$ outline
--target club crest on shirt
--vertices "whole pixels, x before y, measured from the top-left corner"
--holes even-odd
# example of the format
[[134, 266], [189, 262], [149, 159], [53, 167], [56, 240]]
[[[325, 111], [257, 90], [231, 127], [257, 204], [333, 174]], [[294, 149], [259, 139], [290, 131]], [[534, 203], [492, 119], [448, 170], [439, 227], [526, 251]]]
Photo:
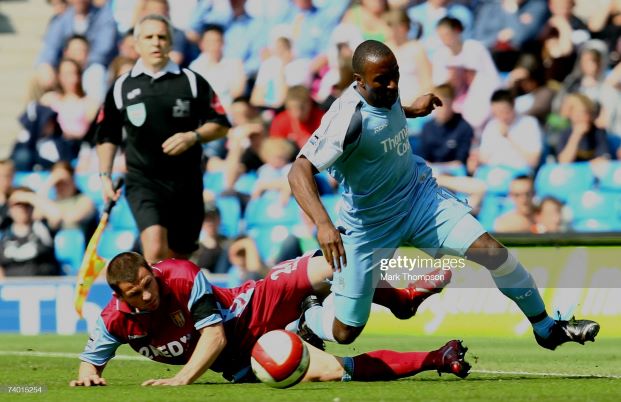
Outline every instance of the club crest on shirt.
[[184, 117], [189, 117], [190, 113], [190, 100], [176, 99], [175, 102], [175, 106], [173, 106], [172, 111], [173, 117], [183, 118]]
[[185, 323], [185, 318], [182, 311], [181, 310], [177, 310], [177, 311], [170, 313], [170, 317], [174, 324], [179, 327], [183, 327]]
[[127, 106], [127, 115], [129, 120], [134, 126], [139, 127], [145, 123], [146, 119], [146, 108], [144, 103], [140, 103], [136, 104]]

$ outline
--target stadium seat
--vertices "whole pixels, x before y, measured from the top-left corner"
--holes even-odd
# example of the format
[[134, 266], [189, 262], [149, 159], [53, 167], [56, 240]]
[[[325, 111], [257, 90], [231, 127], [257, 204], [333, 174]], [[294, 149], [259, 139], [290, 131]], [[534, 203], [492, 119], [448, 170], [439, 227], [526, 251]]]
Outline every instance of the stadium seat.
[[256, 172], [250, 172], [240, 176], [237, 180], [234, 185], [234, 189], [238, 192], [246, 194], [251, 194], [255, 186], [256, 180], [257, 180], [257, 176]]
[[508, 194], [511, 181], [517, 177], [531, 174], [531, 170], [528, 168], [516, 168], [505, 166], [481, 165], [474, 174], [474, 177], [483, 180], [487, 186], [487, 194], [501, 195], [504, 196]]
[[608, 220], [612, 221], [621, 218], [621, 193], [589, 190], [583, 193], [579, 193], [571, 194], [568, 198], [566, 209], [569, 218], [574, 222], [583, 221], [591, 219], [598, 219], [604, 221]]
[[268, 192], [257, 199], [252, 199], [248, 204], [246, 208], [245, 217], [246, 223], [248, 228], [263, 226], [285, 225], [289, 227], [301, 223], [300, 210], [295, 200], [292, 196], [286, 206], [282, 206], [279, 199], [279, 194], [274, 192]]
[[223, 172], [206, 172], [203, 176], [203, 183], [204, 189], [212, 192], [217, 195], [223, 191], [224, 187], [224, 176]]
[[98, 255], [103, 258], [109, 260], [119, 253], [133, 249], [137, 236], [137, 232], [130, 230], [116, 230], [108, 226], [103, 232], [98, 247]]
[[490, 194], [485, 196], [482, 202], [481, 208], [477, 218], [483, 227], [488, 231], [493, 231], [496, 218], [505, 213], [511, 211], [514, 207], [513, 201], [506, 197]]
[[[117, 201], [111, 212], [109, 219], [109, 226], [116, 230], [132, 230], [137, 231], [136, 223], [127, 200], [125, 196], [121, 196]], [[103, 213], [103, 210], [99, 211]]]
[[[89, 197], [95, 203], [96, 207], [100, 210], [102, 209], [104, 204], [103, 197], [101, 191], [101, 180], [98, 174], [94, 173], [83, 173], [79, 174], [76, 174], [74, 178], [77, 187], [81, 192]], [[123, 175], [118, 173], [113, 173], [112, 178], [114, 182]]]
[[536, 194], [540, 197], [552, 196], [564, 202], [566, 202], [571, 194], [580, 193], [591, 189], [594, 183], [595, 179], [588, 162], [577, 162], [579, 163], [557, 164], [546, 164], [542, 166], [537, 175], [535, 181], [535, 188]]
[[67, 275], [76, 275], [79, 270], [85, 249], [85, 238], [83, 232], [79, 229], [63, 229], [58, 231], [54, 239], [54, 246], [55, 256], [61, 267], [63, 272]]
[[314, 176], [317, 187], [320, 195], [325, 195], [334, 194], [335, 190], [330, 184], [330, 177], [328, 173], [324, 170]]
[[225, 235], [226, 237], [233, 238], [239, 234], [239, 229], [241, 218], [241, 207], [239, 199], [237, 197], [229, 196], [216, 197], [216, 204], [220, 212], [221, 218], [221, 223], [219, 229], [221, 234]]
[[599, 188], [603, 190], [621, 192], [621, 161], [610, 161], [604, 165], [600, 165], [603, 167], [602, 171], [598, 173], [599, 181]]
[[262, 260], [268, 264], [273, 263], [279, 252], [283, 242], [291, 232], [291, 229], [283, 225], [275, 225], [271, 226], [254, 227], [248, 230], [248, 235], [254, 240]]
[[603, 218], [590, 218], [576, 221], [572, 225], [572, 229], [577, 232], [581, 232], [585, 233], [592, 232], [617, 232], [621, 231], [621, 220], [617, 219]]
[[49, 177], [49, 171], [44, 171], [30, 172], [16, 171], [14, 177], [13, 182], [13, 186], [17, 187], [20, 186], [27, 187], [35, 191], [39, 190], [42, 185], [46, 182]]

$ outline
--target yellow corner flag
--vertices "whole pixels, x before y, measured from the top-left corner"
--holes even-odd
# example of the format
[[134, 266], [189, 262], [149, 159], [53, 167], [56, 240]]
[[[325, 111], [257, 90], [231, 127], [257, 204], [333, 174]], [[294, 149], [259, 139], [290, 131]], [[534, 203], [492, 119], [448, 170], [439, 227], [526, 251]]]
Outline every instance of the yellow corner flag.
[[76, 311], [81, 318], [83, 305], [95, 280], [106, 264], [105, 260], [97, 255], [97, 247], [103, 231], [108, 221], [108, 213], [104, 213], [100, 221], [98, 226], [90, 240], [86, 249], [78, 274], [75, 292], [74, 304]]

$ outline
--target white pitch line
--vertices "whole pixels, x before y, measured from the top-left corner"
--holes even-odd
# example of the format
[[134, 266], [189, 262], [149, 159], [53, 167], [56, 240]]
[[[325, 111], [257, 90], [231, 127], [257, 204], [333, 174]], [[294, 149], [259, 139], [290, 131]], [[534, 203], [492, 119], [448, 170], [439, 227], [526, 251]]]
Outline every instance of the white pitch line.
[[[51, 352], [22, 351], [4, 351], [0, 350], [0, 356], [15, 356], [38, 357], [65, 358], [79, 359], [79, 354], [73, 353]], [[113, 358], [117, 360], [138, 361], [152, 361], [142, 356], [126, 355], [117, 355]]]
[[617, 379], [621, 379], [621, 376], [615, 375], [590, 374], [586, 373], [585, 374], [569, 373], [540, 372], [512, 371], [481, 370], [470, 370], [470, 373], [485, 374], [508, 375], [519, 375], [532, 376], [555, 377], [578, 378], [596, 378]]
[[[470, 373], [483, 374], [506, 375], [520, 375], [531, 376], [554, 377], [579, 378], [592, 378], [615, 379], [621, 379], [621, 375], [584, 374], [572, 373], [537, 372], [515, 371], [482, 370], [471, 370]], [[78, 359], [80, 354], [74, 353], [52, 352], [20, 351], [6, 351], [0, 350], [0, 356], [18, 356], [35, 357], [58, 358], [65, 358]], [[113, 359], [129, 361], [152, 361], [144, 357], [133, 355], [116, 355]]]

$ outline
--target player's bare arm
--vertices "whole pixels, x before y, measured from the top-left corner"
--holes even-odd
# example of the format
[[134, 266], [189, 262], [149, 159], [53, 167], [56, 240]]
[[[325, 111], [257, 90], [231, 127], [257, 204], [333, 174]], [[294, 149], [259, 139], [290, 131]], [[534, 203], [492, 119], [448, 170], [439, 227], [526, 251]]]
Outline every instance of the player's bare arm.
[[228, 129], [227, 127], [211, 122], [207, 122], [197, 129], [193, 131], [177, 133], [167, 139], [162, 145], [162, 149], [164, 153], [173, 156], [181, 154], [193, 146], [197, 143], [203, 143], [218, 139], [226, 136]]
[[435, 94], [429, 93], [416, 98], [412, 104], [408, 106], [404, 106], [403, 109], [407, 118], [413, 118], [426, 116], [432, 112], [437, 106], [443, 106], [441, 101]]
[[82, 386], [88, 387], [93, 386], [103, 386], [107, 385], [106, 379], [101, 376], [106, 365], [96, 366], [90, 363], [82, 361], [79, 367], [78, 378], [77, 380], [72, 380], [69, 384], [71, 387]]
[[313, 177], [313, 172], [314, 168], [311, 162], [304, 157], [300, 157], [293, 163], [290, 171], [288, 177], [292, 192], [298, 203], [304, 211], [313, 221], [317, 227], [317, 238], [325, 258], [332, 268], [334, 270], [340, 271], [347, 263], [345, 252], [339, 231], [336, 229], [320, 199], [319, 193]]
[[143, 386], [159, 386], [163, 385], [172, 386], [187, 385], [191, 384], [202, 375], [205, 371], [209, 369], [226, 346], [227, 342], [226, 337], [222, 323], [218, 323], [210, 326], [205, 327], [200, 330], [201, 335], [197, 343], [196, 347], [189, 360], [179, 372], [173, 378], [157, 379], [150, 379], [142, 383]]

